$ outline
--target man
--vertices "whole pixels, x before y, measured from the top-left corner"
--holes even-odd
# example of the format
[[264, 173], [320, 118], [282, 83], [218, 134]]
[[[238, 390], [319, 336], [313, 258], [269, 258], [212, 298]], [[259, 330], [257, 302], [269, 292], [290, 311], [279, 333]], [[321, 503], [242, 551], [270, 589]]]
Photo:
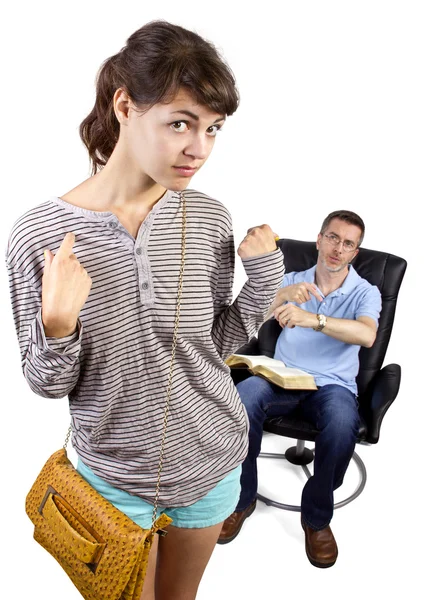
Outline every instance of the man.
[[260, 377], [252, 376], [238, 384], [237, 388], [248, 415], [250, 423], [248, 455], [242, 466], [240, 499], [235, 512], [225, 521], [218, 542], [224, 544], [233, 540], [238, 534], [246, 518], [252, 514], [256, 506], [257, 476], [256, 461], [260, 451], [264, 420], [268, 417], [286, 415], [297, 410], [320, 430], [315, 445], [314, 475], [308, 480], [303, 490], [301, 504], [301, 521], [305, 536], [307, 557], [315, 567], [330, 567], [336, 562], [338, 552], [337, 545], [329, 525], [333, 515], [333, 493], [341, 484], [353, 453], [359, 426], [355, 379], [359, 368], [358, 354], [361, 346], [371, 347], [375, 340], [381, 306], [380, 290], [360, 277], [350, 264], [357, 254], [364, 235], [365, 227], [361, 218], [351, 211], [335, 211], [326, 217], [317, 239], [318, 260], [316, 265], [307, 271], [287, 274], [267, 315], [276, 317], [283, 329], [277, 341], [274, 358], [281, 360], [288, 366], [302, 369], [314, 375], [318, 391], [285, 390]]

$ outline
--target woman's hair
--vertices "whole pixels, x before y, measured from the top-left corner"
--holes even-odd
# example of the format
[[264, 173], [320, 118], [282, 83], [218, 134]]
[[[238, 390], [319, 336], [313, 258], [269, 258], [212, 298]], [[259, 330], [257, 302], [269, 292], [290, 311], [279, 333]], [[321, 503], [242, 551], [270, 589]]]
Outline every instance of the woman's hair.
[[355, 213], [351, 211], [345, 210], [339, 210], [331, 213], [326, 217], [322, 224], [320, 233], [323, 234], [325, 233], [331, 221], [335, 218], [356, 226], [360, 228], [361, 232], [360, 241], [359, 239], [358, 247], [360, 246], [363, 240], [365, 232], [365, 225], [363, 221], [360, 216]]
[[121, 51], [107, 59], [102, 65], [97, 75], [95, 104], [91, 112], [80, 125], [80, 135], [88, 150], [92, 166], [92, 175], [105, 166], [118, 140], [120, 127], [114, 112], [113, 99], [116, 89], [121, 88], [125, 90], [135, 105], [145, 110], [160, 102], [171, 102], [181, 87], [189, 91], [198, 103], [208, 107], [219, 114], [232, 115], [238, 107], [239, 97], [233, 73], [213, 45], [195, 33], [164, 21], [154, 21], [143, 26], [129, 37], [125, 46]]

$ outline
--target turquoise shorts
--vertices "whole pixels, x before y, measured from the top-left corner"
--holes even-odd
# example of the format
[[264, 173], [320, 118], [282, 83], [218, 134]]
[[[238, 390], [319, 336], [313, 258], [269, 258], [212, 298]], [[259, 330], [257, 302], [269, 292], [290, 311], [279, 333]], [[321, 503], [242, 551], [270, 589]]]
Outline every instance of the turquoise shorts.
[[[181, 528], [203, 528], [212, 526], [222, 522], [234, 511], [238, 503], [241, 489], [240, 484], [241, 464], [223, 479], [206, 495], [192, 505], [185, 507], [158, 507], [157, 516], [166, 513], [173, 521], [172, 525]], [[139, 497], [114, 487], [101, 478], [94, 474], [92, 470], [79, 459], [77, 465], [77, 470], [88, 483], [112, 504], [126, 515], [142, 528], [150, 529], [152, 522], [153, 505]]]

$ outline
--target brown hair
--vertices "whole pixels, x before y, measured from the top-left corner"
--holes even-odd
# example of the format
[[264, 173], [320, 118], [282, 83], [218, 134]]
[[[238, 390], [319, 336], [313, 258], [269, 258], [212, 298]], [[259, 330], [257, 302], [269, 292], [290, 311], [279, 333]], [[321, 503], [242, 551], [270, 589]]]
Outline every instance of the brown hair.
[[232, 115], [238, 107], [239, 97], [233, 73], [213, 45], [195, 33], [164, 21], [154, 21], [143, 26], [130, 36], [121, 51], [104, 61], [97, 75], [95, 104], [91, 112], [80, 125], [80, 136], [88, 150], [92, 166], [92, 175], [105, 166], [118, 140], [120, 126], [113, 109], [113, 95], [118, 88], [124, 88], [135, 104], [147, 110], [158, 102], [168, 102], [174, 98], [180, 87], [184, 87], [191, 92], [197, 102], [208, 107], [219, 114]]
[[359, 240], [358, 247], [360, 246], [363, 240], [365, 232], [365, 225], [361, 217], [355, 213], [351, 211], [343, 210], [339, 210], [331, 213], [326, 217], [322, 224], [320, 233], [323, 235], [327, 229], [330, 223], [334, 219], [338, 219], [344, 221], [361, 229], [361, 235]]

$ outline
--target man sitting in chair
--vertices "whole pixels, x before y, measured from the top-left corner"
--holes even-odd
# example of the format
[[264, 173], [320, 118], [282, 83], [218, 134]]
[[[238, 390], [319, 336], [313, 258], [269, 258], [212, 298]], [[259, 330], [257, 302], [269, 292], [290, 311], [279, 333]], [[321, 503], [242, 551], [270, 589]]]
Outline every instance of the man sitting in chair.
[[366, 229], [362, 220], [356, 213], [341, 210], [333, 212], [326, 217], [317, 239], [318, 260], [315, 266], [303, 272], [293, 272], [285, 275], [282, 288], [278, 291], [267, 317], [274, 316], [283, 328], [277, 341], [274, 358], [281, 360], [288, 366], [299, 368], [314, 375], [318, 391], [285, 390], [258, 376], [251, 376], [236, 386], [247, 411], [250, 423], [248, 455], [242, 466], [240, 499], [235, 512], [225, 521], [218, 542], [224, 544], [233, 540], [238, 534], [245, 520], [255, 510], [257, 487], [257, 458], [260, 452], [264, 420], [268, 417], [288, 415], [296, 409], [320, 431], [315, 442], [314, 474], [307, 482], [303, 490], [301, 504], [301, 523], [305, 533], [306, 553], [311, 563], [317, 567], [331, 567], [335, 562], [338, 554], [337, 545], [329, 525], [333, 515], [333, 492], [341, 485], [355, 446], [359, 425], [356, 378], [359, 367], [358, 355], [361, 346], [371, 347], [375, 340], [381, 306], [381, 297], [378, 289], [359, 276], [350, 264], [358, 253]]

